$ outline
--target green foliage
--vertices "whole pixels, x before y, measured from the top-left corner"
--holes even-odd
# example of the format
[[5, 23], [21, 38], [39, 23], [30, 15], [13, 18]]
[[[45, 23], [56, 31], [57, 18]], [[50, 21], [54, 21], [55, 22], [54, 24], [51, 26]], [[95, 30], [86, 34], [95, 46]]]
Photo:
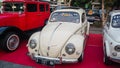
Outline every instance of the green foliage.
[[79, 1], [75, 1], [73, 4], [73, 6], [79, 7], [80, 6], [80, 2]]
[[104, 1], [105, 8], [109, 8], [118, 7], [120, 6], [119, 2], [120, 4], [120, 0], [104, 0]]
[[[72, 0], [71, 6], [80, 7], [85, 7], [85, 5], [86, 3], [90, 3], [90, 0]], [[90, 4], [88, 4], [88, 5], [89, 5]]]
[[104, 0], [105, 8], [112, 7], [115, 1], [116, 0]]
[[0, 8], [2, 4], [0, 1]]

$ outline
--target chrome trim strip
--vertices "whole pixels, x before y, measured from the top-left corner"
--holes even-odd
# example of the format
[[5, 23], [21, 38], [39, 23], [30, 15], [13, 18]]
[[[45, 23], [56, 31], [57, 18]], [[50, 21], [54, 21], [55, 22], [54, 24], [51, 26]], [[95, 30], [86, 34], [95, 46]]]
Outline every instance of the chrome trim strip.
[[56, 27], [52, 33], [52, 36], [50, 38], [50, 42], [51, 40], [52, 39], [55, 32], [62, 23], [59, 23]]
[[120, 58], [111, 58], [110, 56], [110, 60], [114, 61], [115, 62], [120, 63]]
[[62, 59], [62, 63], [77, 63], [78, 61], [78, 59]]
[[53, 31], [49, 41], [47, 50], [48, 52], [47, 51], [47, 56], [49, 56], [50, 45], [49, 44], [51, 41], [56, 31], [62, 23], [59, 23], [55, 28]]
[[39, 59], [43, 59], [54, 60], [61, 60], [58, 58], [53, 58], [49, 57], [48, 59], [48, 57], [38, 56], [34, 56], [34, 58]]

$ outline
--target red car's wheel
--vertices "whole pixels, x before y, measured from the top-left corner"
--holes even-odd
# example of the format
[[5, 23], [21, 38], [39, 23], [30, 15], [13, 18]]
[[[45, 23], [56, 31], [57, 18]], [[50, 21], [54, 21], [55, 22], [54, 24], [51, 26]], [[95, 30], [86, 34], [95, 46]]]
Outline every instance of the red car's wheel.
[[13, 51], [17, 49], [20, 43], [20, 39], [17, 33], [13, 32], [10, 32], [6, 34], [5, 38], [4, 38], [2, 43], [4, 43], [2, 45], [5, 50], [9, 51]]

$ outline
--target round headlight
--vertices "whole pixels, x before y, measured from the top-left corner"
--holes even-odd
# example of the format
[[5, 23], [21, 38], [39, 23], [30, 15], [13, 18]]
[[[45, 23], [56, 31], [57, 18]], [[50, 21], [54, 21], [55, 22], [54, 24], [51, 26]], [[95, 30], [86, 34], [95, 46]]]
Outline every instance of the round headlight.
[[36, 41], [34, 40], [30, 40], [30, 43], [29, 44], [31, 49], [34, 49], [37, 45], [36, 46]]
[[70, 55], [74, 53], [75, 51], [75, 47], [72, 43], [68, 43], [65, 48], [66, 53]]
[[114, 47], [115, 51], [120, 52], [120, 45], [118, 45]]

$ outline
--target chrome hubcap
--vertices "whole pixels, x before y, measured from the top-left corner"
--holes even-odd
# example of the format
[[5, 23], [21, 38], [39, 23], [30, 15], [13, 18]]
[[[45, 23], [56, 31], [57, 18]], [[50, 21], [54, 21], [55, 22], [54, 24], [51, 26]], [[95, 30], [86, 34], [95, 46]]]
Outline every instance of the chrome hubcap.
[[20, 41], [18, 36], [15, 34], [14, 34], [10, 36], [7, 41], [7, 48], [10, 50], [14, 50], [18, 47], [19, 43], [19, 41]]

